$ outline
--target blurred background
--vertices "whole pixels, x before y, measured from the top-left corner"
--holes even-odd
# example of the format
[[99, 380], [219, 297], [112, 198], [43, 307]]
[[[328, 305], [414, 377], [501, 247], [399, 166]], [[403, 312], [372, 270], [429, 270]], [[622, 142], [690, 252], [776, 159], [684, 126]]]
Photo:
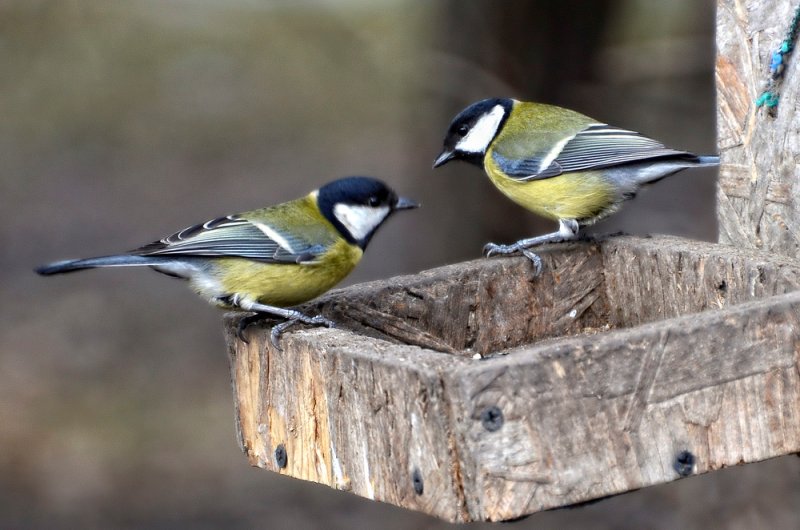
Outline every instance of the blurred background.
[[[503, 198], [476, 167], [455, 163], [433, 173], [430, 167], [452, 115], [477, 98], [503, 95], [564, 105], [688, 150], [715, 153], [713, 66], [714, 4], [709, 0], [488, 1], [334, 0], [8, 0], [0, 3], [0, 233], [4, 253], [0, 253], [0, 528], [255, 528], [445, 528], [450, 526], [432, 518], [249, 467], [235, 442], [231, 390], [219, 312], [200, 301], [181, 283], [145, 270], [107, 270], [47, 279], [32, 274], [33, 266], [54, 259], [101, 254], [133, 248], [201, 220], [295, 198], [331, 179], [348, 174], [375, 174], [426, 207], [394, 219], [378, 235], [349, 284], [478, 257], [485, 241], [507, 242], [553, 229]], [[541, 513], [511, 525], [520, 528], [559, 528], [581, 524], [599, 528], [799, 528], [800, 458], [786, 457], [648, 489], [577, 508]], [[714, 172], [696, 171], [661, 181], [595, 232], [666, 233], [715, 240]]]

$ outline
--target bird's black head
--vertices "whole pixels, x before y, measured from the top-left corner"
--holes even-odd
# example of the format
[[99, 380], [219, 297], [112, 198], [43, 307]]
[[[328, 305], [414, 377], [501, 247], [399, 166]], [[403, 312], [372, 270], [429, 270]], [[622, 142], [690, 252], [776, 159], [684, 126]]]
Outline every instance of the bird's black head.
[[347, 177], [328, 183], [319, 189], [317, 195], [317, 203], [321, 212], [337, 229], [348, 242], [359, 245], [362, 249], [366, 247], [374, 233], [391, 214], [398, 210], [415, 208], [419, 206], [415, 201], [397, 195], [394, 191], [381, 181], [370, 177]]
[[474, 103], [462, 111], [453, 119], [445, 136], [443, 150], [435, 160], [433, 167], [438, 167], [454, 159], [461, 159], [482, 167], [484, 154], [489, 145], [503, 126], [513, 106], [513, 100], [506, 98], [491, 98]]

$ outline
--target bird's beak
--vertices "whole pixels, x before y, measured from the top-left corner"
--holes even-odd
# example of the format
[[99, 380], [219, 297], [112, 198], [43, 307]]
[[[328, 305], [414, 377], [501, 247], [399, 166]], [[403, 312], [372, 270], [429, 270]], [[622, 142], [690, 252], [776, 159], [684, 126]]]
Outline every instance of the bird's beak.
[[408, 198], [403, 197], [399, 197], [395, 205], [394, 206], [394, 210], [401, 210], [419, 208], [420, 204], [413, 200]]
[[445, 148], [438, 156], [435, 160], [433, 164], [434, 169], [444, 164], [453, 159], [455, 155], [454, 151], [449, 150]]

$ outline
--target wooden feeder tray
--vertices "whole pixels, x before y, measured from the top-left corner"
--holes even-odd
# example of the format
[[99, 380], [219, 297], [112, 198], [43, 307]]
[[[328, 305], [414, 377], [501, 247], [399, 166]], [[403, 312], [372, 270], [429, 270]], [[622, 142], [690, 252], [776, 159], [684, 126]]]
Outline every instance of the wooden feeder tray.
[[226, 322], [240, 443], [252, 465], [454, 521], [504, 520], [800, 450], [800, 265], [794, 260], [736, 248], [669, 237], [619, 238], [557, 246], [542, 252], [544, 271], [538, 278], [525, 258], [483, 259], [335, 291], [304, 309], [321, 312], [341, 324], [338, 329], [304, 328], [284, 335], [281, 352], [271, 347], [267, 327], [251, 326], [247, 345], [235, 338], [236, 316]]

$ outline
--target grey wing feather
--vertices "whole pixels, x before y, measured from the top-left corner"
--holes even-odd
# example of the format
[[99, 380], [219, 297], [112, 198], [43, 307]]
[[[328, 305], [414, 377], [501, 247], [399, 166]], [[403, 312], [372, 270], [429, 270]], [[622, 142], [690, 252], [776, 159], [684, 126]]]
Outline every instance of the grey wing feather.
[[541, 164], [543, 159], [540, 157], [533, 157], [521, 159], [512, 159], [504, 156], [494, 151], [492, 156], [504, 173], [519, 180], [528, 180], [532, 178], [540, 179], [555, 176], [562, 173], [561, 167], [555, 161], [542, 171], [540, 171]]
[[314, 261], [325, 249], [324, 245], [311, 244], [298, 238], [280, 233], [277, 229], [270, 227], [276, 234], [281, 235], [282, 241], [278, 242], [248, 220], [233, 215], [216, 219], [184, 229], [158, 241], [134, 250], [132, 254], [147, 256], [200, 257], [239, 257], [273, 263], [300, 263]]
[[563, 173], [599, 169], [645, 160], [674, 157], [693, 157], [692, 153], [670, 149], [657, 141], [635, 132], [602, 124], [596, 124], [588, 127], [566, 142], [555, 158], [545, 168], [541, 167], [543, 158], [509, 161], [495, 155], [495, 160], [505, 172], [514, 178], [524, 181], [553, 177]]

